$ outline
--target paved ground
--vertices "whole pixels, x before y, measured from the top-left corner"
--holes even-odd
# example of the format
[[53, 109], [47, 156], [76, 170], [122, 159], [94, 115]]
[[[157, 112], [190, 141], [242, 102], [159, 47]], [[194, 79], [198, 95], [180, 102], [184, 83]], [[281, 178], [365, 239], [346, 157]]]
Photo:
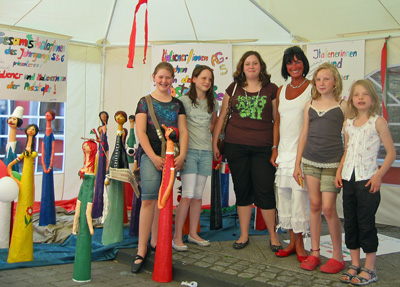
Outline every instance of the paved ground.
[[[300, 269], [299, 264], [295, 255], [284, 258], [277, 258], [268, 247], [269, 236], [250, 236], [250, 243], [244, 250], [235, 250], [231, 247], [233, 241], [213, 242], [210, 247], [199, 247], [189, 243], [190, 252], [173, 252], [173, 267], [174, 281], [167, 283], [159, 283], [152, 280], [152, 269], [154, 261], [154, 253], [150, 254], [141, 273], [135, 274], [130, 273], [130, 264], [133, 257], [136, 253], [136, 249], [123, 249], [119, 251], [116, 259], [112, 261], [92, 263], [92, 281], [88, 283], [77, 283], [72, 281], [73, 264], [18, 269], [0, 271], [0, 286], [75, 286], [79, 285], [92, 286], [181, 286], [181, 281], [196, 281], [199, 287], [210, 286], [280, 286], [284, 287], [295, 286], [347, 286], [338, 280], [339, 275], [324, 274], [317, 270], [311, 272]], [[379, 281], [369, 286], [400, 286], [400, 252], [386, 255], [378, 256], [376, 264]], [[378, 233], [400, 239], [400, 227], [378, 225]], [[322, 234], [327, 234], [327, 226], [324, 222]], [[282, 241], [289, 238], [287, 233], [280, 236]], [[323, 263], [328, 259], [323, 258]]]

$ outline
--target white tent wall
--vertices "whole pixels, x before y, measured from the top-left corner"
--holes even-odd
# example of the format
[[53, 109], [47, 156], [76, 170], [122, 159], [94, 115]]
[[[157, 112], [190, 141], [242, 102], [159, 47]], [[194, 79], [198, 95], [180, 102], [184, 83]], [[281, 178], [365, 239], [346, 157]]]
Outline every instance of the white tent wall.
[[[78, 176], [78, 171], [82, 168], [84, 159], [81, 147], [83, 141], [80, 137], [89, 137], [90, 130], [98, 126], [98, 115], [100, 100], [101, 76], [101, 68], [102, 56], [100, 48], [70, 44], [68, 50], [68, 77], [67, 100], [65, 107], [65, 136], [64, 149], [65, 153], [64, 166], [64, 173], [54, 173], [55, 195], [55, 200], [63, 200], [77, 197], [81, 183]], [[35, 200], [40, 202], [42, 186], [42, 175], [35, 175]]]
[[[104, 103], [101, 102], [101, 81], [102, 49], [98, 47], [92, 47], [70, 44], [69, 49], [68, 76], [68, 96], [66, 106], [65, 163], [64, 174], [56, 174], [55, 179], [56, 200], [75, 198], [78, 194], [81, 183], [77, 174], [83, 163], [83, 155], [81, 151], [82, 137], [88, 137], [91, 128], [97, 128], [99, 124], [98, 113], [104, 109], [109, 113], [108, 138], [111, 155], [115, 142], [116, 126], [113, 116], [116, 111], [121, 110], [125, 111], [128, 116], [135, 113], [137, 103], [140, 98], [151, 91], [151, 46], [148, 50], [146, 64], [143, 64], [143, 47], [136, 47], [134, 69], [126, 68], [128, 57], [128, 47], [114, 47], [106, 49], [104, 80]], [[280, 71], [283, 52], [288, 46], [261, 46], [257, 45], [247, 46], [238, 45], [232, 47], [233, 62], [235, 67], [242, 54], [249, 50], [256, 50], [261, 54], [267, 65], [268, 71], [272, 76], [271, 80], [279, 86], [284, 83]], [[377, 222], [400, 226], [398, 219], [399, 214], [395, 207], [400, 205], [399, 186], [382, 185], [382, 205], [385, 204], [385, 208], [380, 208], [377, 215]], [[365, 76], [380, 68], [380, 57], [384, 39], [366, 40]], [[400, 38], [390, 38], [388, 48], [388, 65], [400, 63], [400, 56], [398, 52], [400, 47]], [[41, 176], [36, 176], [36, 200], [40, 200], [41, 186]], [[210, 184], [206, 186], [203, 204], [209, 204], [210, 194]], [[230, 205], [235, 203], [232, 185], [230, 181]], [[339, 198], [339, 212], [341, 212], [341, 202]], [[129, 129], [128, 123], [124, 126]]]

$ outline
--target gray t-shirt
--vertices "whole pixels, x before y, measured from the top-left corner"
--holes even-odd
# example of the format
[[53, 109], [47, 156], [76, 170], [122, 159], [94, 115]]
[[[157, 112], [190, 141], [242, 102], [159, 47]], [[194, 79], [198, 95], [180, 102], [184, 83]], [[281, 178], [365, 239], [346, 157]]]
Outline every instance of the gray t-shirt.
[[200, 100], [198, 107], [194, 107], [189, 97], [185, 95], [179, 98], [183, 104], [186, 112], [187, 127], [189, 132], [189, 142], [188, 149], [207, 150], [212, 150], [212, 146], [210, 128], [210, 123], [212, 115], [215, 112], [219, 110], [219, 103], [215, 99], [215, 105], [213, 113], [210, 114], [207, 111], [207, 100]]

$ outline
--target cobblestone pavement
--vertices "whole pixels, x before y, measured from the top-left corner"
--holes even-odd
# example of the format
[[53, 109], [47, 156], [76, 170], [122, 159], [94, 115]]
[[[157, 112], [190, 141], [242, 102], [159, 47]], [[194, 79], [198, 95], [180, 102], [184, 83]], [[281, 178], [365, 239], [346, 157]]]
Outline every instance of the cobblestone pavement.
[[178, 282], [173, 281], [169, 283], [160, 283], [153, 281], [151, 272], [144, 271], [138, 274], [131, 273], [127, 265], [114, 260], [109, 261], [92, 262], [91, 276], [92, 280], [86, 283], [75, 282], [72, 280], [73, 264], [56, 265], [28, 268], [24, 268], [5, 270], [0, 271], [0, 287], [26, 287], [30, 286], [51, 287], [88, 286], [105, 287], [116, 286], [125, 287], [123, 286], [170, 287], [181, 286]]
[[[311, 272], [300, 269], [299, 264], [295, 255], [284, 258], [277, 258], [269, 247], [269, 236], [250, 236], [250, 243], [245, 249], [236, 250], [232, 248], [233, 241], [213, 242], [210, 247], [201, 247], [188, 243], [189, 252], [173, 252], [174, 281], [196, 281], [201, 287], [206, 286], [279, 286], [283, 287], [300, 286], [327, 286], [338, 287], [347, 285], [339, 281], [339, 274], [329, 274], [321, 273], [318, 268]], [[378, 282], [371, 284], [371, 286], [400, 286], [400, 274], [398, 270], [400, 263], [400, 252], [378, 256], [376, 262], [377, 273], [379, 278]], [[380, 234], [400, 239], [400, 227], [377, 225]], [[129, 262], [136, 253], [136, 249], [120, 250], [117, 258], [122, 262]], [[154, 263], [154, 252], [148, 258], [144, 266], [145, 270], [151, 271]], [[323, 221], [322, 235], [328, 234], [327, 224]], [[289, 233], [279, 235], [282, 241], [288, 239]], [[322, 257], [322, 264], [326, 262], [329, 258]], [[348, 261], [347, 266], [351, 264]]]
[[[150, 254], [146, 260], [141, 273], [133, 275], [130, 271], [130, 265], [133, 258], [136, 253], [136, 249], [120, 249], [115, 260], [102, 262], [92, 262], [92, 281], [88, 283], [77, 283], [72, 281], [73, 264], [57, 265], [0, 271], [0, 286], [76, 286], [80, 285], [89, 286], [181, 286], [181, 281], [196, 281], [199, 287], [212, 286], [245, 286], [249, 287], [268, 286], [292, 287], [297, 286], [327, 286], [338, 287], [347, 285], [340, 282], [338, 274], [333, 275], [321, 273], [318, 269], [310, 272], [299, 269], [299, 263], [295, 255], [284, 258], [277, 258], [269, 248], [269, 236], [251, 236], [249, 245], [244, 250], [236, 250], [232, 248], [233, 241], [213, 242], [210, 247], [201, 247], [188, 243], [189, 252], [179, 252], [173, 251], [173, 271], [174, 281], [167, 283], [159, 283], [152, 280], [152, 272], [154, 260], [154, 253]], [[377, 256], [376, 264], [379, 281], [369, 286], [400, 286], [400, 274], [398, 270], [400, 265], [400, 252]], [[400, 227], [378, 225], [378, 233], [400, 239]], [[327, 225], [323, 223], [322, 234], [328, 234]], [[280, 234], [281, 241], [288, 239], [288, 234]], [[323, 258], [322, 263], [326, 262], [328, 258]]]

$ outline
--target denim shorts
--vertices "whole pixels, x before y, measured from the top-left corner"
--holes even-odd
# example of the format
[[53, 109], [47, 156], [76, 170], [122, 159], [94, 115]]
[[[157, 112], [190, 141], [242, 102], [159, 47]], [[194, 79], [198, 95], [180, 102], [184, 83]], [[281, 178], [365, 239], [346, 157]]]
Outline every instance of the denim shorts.
[[325, 192], [329, 192], [340, 193], [341, 188], [337, 189], [334, 182], [335, 180], [337, 168], [322, 168], [316, 167], [306, 164], [304, 164], [303, 169], [304, 174], [307, 175], [312, 176], [320, 180], [320, 191]]
[[153, 163], [146, 154], [142, 154], [140, 163], [141, 177], [141, 200], [157, 200], [162, 178], [162, 171], [157, 170]]
[[205, 150], [189, 149], [188, 150], [186, 155], [184, 169], [180, 172], [183, 174], [199, 174], [205, 176], [211, 176], [212, 172], [212, 165], [213, 155], [212, 151]]

